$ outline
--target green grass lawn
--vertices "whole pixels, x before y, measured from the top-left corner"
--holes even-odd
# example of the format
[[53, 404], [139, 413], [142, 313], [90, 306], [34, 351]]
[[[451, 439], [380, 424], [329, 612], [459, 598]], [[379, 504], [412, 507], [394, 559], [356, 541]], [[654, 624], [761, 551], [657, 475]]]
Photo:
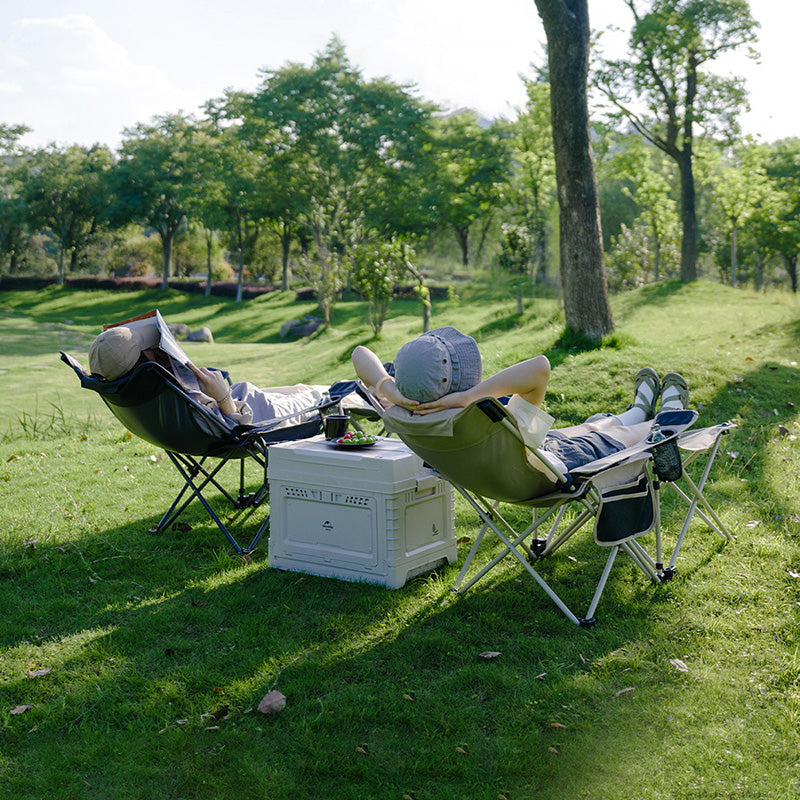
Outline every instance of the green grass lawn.
[[[603, 348], [580, 351], [560, 342], [564, 322], [554, 298], [536, 298], [518, 316], [515, 302], [479, 285], [434, 306], [435, 325], [454, 324], [480, 340], [486, 374], [542, 351], [555, 366], [546, 405], [560, 425], [578, 422], [596, 410], [622, 410], [630, 400], [633, 375], [644, 363], [685, 374], [703, 425], [733, 418], [739, 426], [724, 442], [707, 493], [738, 540], [727, 545], [698, 520], [691, 527], [674, 580], [655, 587], [619, 557], [592, 630], [573, 627], [511, 561], [459, 599], [449, 593], [459, 565], [417, 578], [398, 590], [268, 569], [266, 540], [245, 565], [199, 512], [187, 512], [191, 529], [150, 534], [180, 484], [159, 450], [128, 435], [57, 357], [63, 348], [81, 360], [100, 325], [157, 307], [168, 321], [212, 328], [215, 344], [186, 344], [192, 359], [262, 385], [352, 377], [348, 354], [363, 342], [388, 361], [402, 342], [421, 332], [420, 306], [412, 301], [394, 303], [381, 338], [373, 341], [362, 302], [347, 298], [336, 308], [333, 327], [303, 342], [282, 341], [280, 325], [315, 309], [280, 293], [242, 304], [169, 292], [132, 293], [76, 292], [60, 289], [0, 294], [0, 756], [0, 791], [8, 798], [275, 798], [364, 798], [430, 800], [554, 798], [794, 798], [800, 795], [800, 500], [798, 442], [800, 303], [785, 295], [758, 295], [700, 282], [651, 286], [613, 299], [617, 331]], [[605, 556], [585, 533], [540, 567], [572, 605], [586, 606]], [[478, 530], [474, 514], [459, 500], [455, 510], [461, 560]], [[287, 696], [285, 710], [267, 717], [255, 708], [272, 688]], [[674, 534], [679, 508], [665, 491], [665, 535]], [[478, 656], [487, 649], [501, 654], [490, 661]], [[498, 550], [487, 540], [483, 559]]]

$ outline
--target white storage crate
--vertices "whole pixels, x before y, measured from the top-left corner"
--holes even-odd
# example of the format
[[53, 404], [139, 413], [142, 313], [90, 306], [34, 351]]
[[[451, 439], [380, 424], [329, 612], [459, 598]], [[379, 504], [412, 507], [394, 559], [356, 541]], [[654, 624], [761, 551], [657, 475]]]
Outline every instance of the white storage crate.
[[397, 588], [416, 575], [457, 560], [452, 486], [423, 465], [422, 460], [397, 439], [382, 439], [373, 447], [345, 450], [318, 437], [297, 442], [276, 444], [269, 448], [270, 523], [269, 562], [271, 567], [348, 580], [360, 580]]

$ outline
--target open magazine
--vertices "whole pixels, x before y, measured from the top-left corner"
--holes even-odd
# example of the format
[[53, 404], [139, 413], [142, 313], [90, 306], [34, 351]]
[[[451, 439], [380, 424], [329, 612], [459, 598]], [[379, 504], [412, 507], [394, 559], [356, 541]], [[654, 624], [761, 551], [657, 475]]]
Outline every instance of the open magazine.
[[159, 347], [178, 363], [185, 366], [190, 360], [180, 346], [158, 310], [157, 309], [130, 319], [115, 323], [103, 325], [103, 331], [118, 326], [125, 326], [132, 329], [153, 325], [157, 327], [160, 333]]

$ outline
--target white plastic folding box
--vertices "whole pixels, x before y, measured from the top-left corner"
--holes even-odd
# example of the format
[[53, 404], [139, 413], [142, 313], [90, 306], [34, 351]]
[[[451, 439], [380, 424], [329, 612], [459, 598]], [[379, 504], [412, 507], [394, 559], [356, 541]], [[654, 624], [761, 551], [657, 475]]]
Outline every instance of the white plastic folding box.
[[404, 585], [410, 578], [457, 560], [452, 486], [422, 464], [422, 460], [397, 439], [382, 439], [373, 447], [346, 450], [318, 437], [297, 442], [275, 444], [269, 448], [270, 525], [269, 560], [270, 567], [347, 580], [379, 583], [393, 589]]

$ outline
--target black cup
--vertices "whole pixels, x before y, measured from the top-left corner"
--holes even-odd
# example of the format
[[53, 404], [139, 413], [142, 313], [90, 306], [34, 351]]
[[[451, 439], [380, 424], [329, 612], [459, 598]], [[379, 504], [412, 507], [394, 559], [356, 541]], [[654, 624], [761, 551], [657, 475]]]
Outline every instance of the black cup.
[[326, 439], [337, 439], [342, 437], [347, 431], [349, 423], [349, 415], [330, 414], [323, 418], [323, 428]]

